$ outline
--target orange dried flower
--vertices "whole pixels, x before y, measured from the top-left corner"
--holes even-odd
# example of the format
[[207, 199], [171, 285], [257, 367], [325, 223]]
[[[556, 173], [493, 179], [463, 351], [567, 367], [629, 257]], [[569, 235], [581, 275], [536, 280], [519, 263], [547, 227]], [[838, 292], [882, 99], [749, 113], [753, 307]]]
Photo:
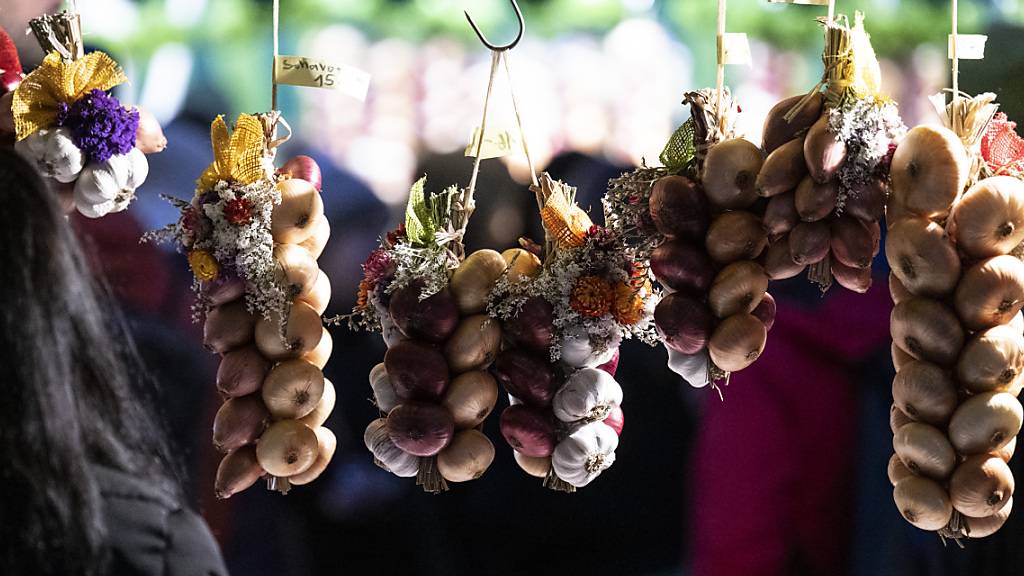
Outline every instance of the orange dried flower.
[[612, 306], [614, 295], [612, 287], [603, 278], [592, 276], [583, 276], [578, 279], [570, 297], [570, 306], [581, 315], [592, 317], [599, 317], [609, 312]]
[[637, 323], [642, 319], [644, 308], [644, 304], [642, 299], [638, 295], [635, 288], [625, 283], [617, 284], [614, 290], [614, 303], [612, 309], [613, 316], [618, 323], [625, 325], [632, 325]]
[[369, 294], [370, 282], [364, 279], [359, 284], [357, 294], [357, 299], [356, 308], [364, 308], [368, 304], [369, 298]]

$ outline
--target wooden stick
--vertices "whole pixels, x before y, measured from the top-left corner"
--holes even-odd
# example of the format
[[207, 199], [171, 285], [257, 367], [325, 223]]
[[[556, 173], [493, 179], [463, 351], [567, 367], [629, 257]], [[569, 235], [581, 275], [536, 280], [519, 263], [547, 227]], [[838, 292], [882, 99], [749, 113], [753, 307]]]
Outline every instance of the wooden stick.
[[279, 35], [280, 9], [279, 0], [273, 0], [273, 54], [274, 60], [272, 64], [272, 101], [271, 110], [274, 111], [278, 110], [278, 87], [276, 75], [276, 61], [279, 54]]
[[725, 61], [724, 63], [725, 49], [724, 42], [726, 26], [726, 0], [718, 0], [717, 33], [717, 65], [716, 88], [716, 104], [715, 111], [716, 121], [721, 122], [722, 106], [724, 87]]
[[827, 8], [827, 20], [828, 24], [832, 24], [834, 20], [835, 14], [835, 0], [829, 0]]
[[959, 135], [960, 131], [959, 126], [959, 121], [960, 115], [958, 111], [959, 101], [959, 81], [958, 77], [959, 73], [958, 48], [958, 0], [952, 0], [951, 26], [952, 34], [951, 59], [952, 59], [952, 89], [953, 93], [951, 109], [951, 126], [955, 132]]

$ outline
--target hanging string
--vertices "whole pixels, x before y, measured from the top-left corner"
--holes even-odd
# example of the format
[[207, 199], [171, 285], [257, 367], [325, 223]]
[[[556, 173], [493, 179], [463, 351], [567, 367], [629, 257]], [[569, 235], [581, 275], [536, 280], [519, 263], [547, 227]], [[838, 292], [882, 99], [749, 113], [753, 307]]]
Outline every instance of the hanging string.
[[490, 99], [499, 61], [502, 53], [498, 51], [491, 51], [491, 66], [478, 138], [476, 142], [476, 152], [470, 182], [463, 198], [463, 218], [459, 228], [464, 230], [475, 207], [473, 198], [478, 177], [481, 160], [483, 143], [486, 132], [486, 125]]
[[717, 33], [717, 64], [716, 87], [716, 98], [715, 113], [717, 124], [721, 127], [723, 93], [724, 89], [725, 59], [725, 48], [724, 44], [726, 25], [726, 0], [718, 0]]
[[959, 87], [958, 35], [958, 0], [952, 0], [951, 28], [952, 32], [951, 37], [950, 55], [952, 60], [952, 104], [950, 109], [951, 117], [951, 125], [955, 133], [960, 134], [960, 126], [959, 100], [960, 96]]
[[835, 0], [829, 0], [827, 7], [827, 22], [830, 26], [834, 22], [835, 14]]
[[510, 95], [523, 148], [531, 178], [532, 184], [535, 188], [539, 183], [529, 150], [526, 136], [514, 91], [514, 85], [510, 68], [508, 51], [501, 54], [502, 56], [508, 81]]
[[276, 73], [277, 65], [276, 65], [279, 54], [279, 37], [280, 9], [279, 0], [273, 0], [273, 52], [272, 75], [272, 100], [271, 111], [278, 111], [278, 87]]

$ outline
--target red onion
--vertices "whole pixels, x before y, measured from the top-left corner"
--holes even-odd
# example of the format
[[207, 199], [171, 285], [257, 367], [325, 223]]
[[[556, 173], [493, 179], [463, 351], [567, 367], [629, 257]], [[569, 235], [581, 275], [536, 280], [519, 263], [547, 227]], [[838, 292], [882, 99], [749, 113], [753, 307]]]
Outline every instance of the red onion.
[[649, 201], [650, 215], [659, 232], [671, 238], [681, 238], [697, 241], [703, 239], [710, 221], [709, 209], [706, 197], [694, 182], [682, 176], [667, 176], [658, 180], [653, 186]]
[[441, 351], [430, 345], [410, 340], [403, 340], [388, 348], [384, 358], [385, 370], [398, 396], [403, 400], [409, 399], [435, 401], [442, 396], [449, 382], [449, 368]]
[[219, 306], [238, 299], [244, 295], [245, 291], [245, 282], [238, 277], [233, 275], [222, 275], [212, 282], [204, 284], [203, 289], [206, 297], [209, 301], [211, 306]]
[[763, 266], [770, 280], [778, 280], [787, 279], [795, 276], [802, 272], [807, 265], [794, 263], [791, 253], [789, 242], [789, 234], [784, 234], [773, 242], [764, 253], [763, 260]]
[[315, 187], [318, 192], [322, 190], [322, 178], [321, 169], [313, 158], [303, 155], [299, 155], [288, 160], [278, 171], [278, 173], [287, 174], [293, 178], [297, 178], [308, 181]]
[[459, 321], [459, 312], [453, 297], [447, 288], [425, 299], [420, 299], [423, 287], [422, 282], [414, 282], [393, 292], [389, 304], [389, 315], [404, 335], [410, 338], [417, 338], [437, 343], [445, 341], [454, 331]]
[[831, 225], [831, 234], [830, 245], [835, 260], [850, 268], [866, 268], [870, 267], [877, 240], [873, 238], [871, 229], [865, 224], [856, 218], [845, 216], [836, 219]]
[[602, 422], [613, 429], [617, 435], [621, 435], [624, 424], [624, 414], [620, 406], [617, 406], [611, 410]]
[[763, 219], [764, 226], [773, 241], [779, 237], [789, 232], [800, 220], [795, 204], [795, 191], [790, 191], [770, 197], [767, 205]]
[[676, 240], [670, 240], [661, 244], [652, 252], [650, 264], [651, 269], [658, 281], [672, 289], [697, 295], [706, 293], [714, 278], [715, 272], [710, 258], [702, 246], [696, 247], [684, 241]]
[[553, 418], [545, 410], [521, 404], [510, 406], [504, 410], [500, 418], [500, 430], [507, 443], [518, 452], [526, 456], [537, 457], [546, 457], [551, 455], [554, 450], [557, 438]]
[[815, 222], [800, 222], [789, 234], [790, 253], [794, 263], [801, 265], [807, 265], [819, 262], [828, 254], [830, 245], [830, 231], [827, 222], [823, 220]]
[[502, 329], [513, 343], [538, 351], [547, 351], [553, 341], [555, 330], [553, 324], [553, 307], [544, 297], [534, 296], [524, 302], [518, 314], [506, 321]]
[[620, 357], [620, 353], [618, 348], [616, 348], [612, 357], [609, 361], [605, 363], [598, 366], [597, 369], [604, 371], [610, 375], [614, 377], [616, 373], [619, 362]]
[[655, 325], [666, 345], [684, 354], [693, 354], [705, 348], [713, 326], [713, 315], [705, 304], [681, 293], [673, 293], [665, 296], [657, 305], [654, 312]]
[[550, 406], [552, 399], [560, 384], [546, 357], [539, 357], [523, 350], [517, 349], [505, 350], [500, 354], [492, 367], [492, 371], [497, 380], [505, 389], [511, 395], [530, 405], [542, 407]]
[[213, 425], [213, 442], [216, 449], [225, 453], [229, 452], [256, 441], [261, 435], [270, 419], [270, 415], [259, 394], [253, 394], [248, 396], [228, 399], [220, 408], [215, 417]]
[[224, 305], [211, 308], [207, 314], [204, 325], [204, 346], [208, 349], [219, 354], [223, 354], [247, 344], [253, 341], [255, 332], [255, 318], [246, 308], [245, 302], [240, 299]]
[[271, 361], [263, 356], [253, 344], [230, 352], [224, 355], [219, 366], [216, 378], [217, 389], [226, 396], [231, 397], [245, 396], [259, 391], [267, 374], [271, 367]]
[[770, 331], [773, 326], [776, 316], [776, 303], [774, 298], [771, 294], [766, 292], [760, 304], [750, 313], [761, 321], [765, 326], [767, 331]]
[[433, 456], [445, 448], [450, 442], [454, 434], [454, 422], [449, 412], [439, 405], [419, 402], [407, 402], [396, 407], [387, 415], [386, 428], [389, 437], [396, 446], [407, 453], [417, 456]]
[[876, 177], [871, 177], [848, 194], [843, 210], [843, 214], [852, 216], [866, 222], [879, 220], [884, 213], [886, 198], [886, 184], [883, 179]]

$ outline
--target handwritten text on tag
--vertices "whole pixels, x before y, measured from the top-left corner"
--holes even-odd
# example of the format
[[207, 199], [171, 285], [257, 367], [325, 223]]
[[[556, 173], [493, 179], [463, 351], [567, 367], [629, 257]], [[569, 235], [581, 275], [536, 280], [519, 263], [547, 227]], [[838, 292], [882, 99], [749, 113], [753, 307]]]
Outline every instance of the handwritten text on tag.
[[365, 100], [369, 85], [370, 77], [368, 73], [351, 66], [316, 59], [297, 56], [278, 56], [275, 60], [275, 83], [280, 84], [331, 89], [337, 89], [348, 95], [361, 101]]
[[489, 130], [481, 145], [480, 140], [480, 127], [475, 128], [471, 137], [470, 142], [465, 151], [465, 157], [475, 157], [479, 146], [481, 160], [502, 157], [508, 155], [512, 150], [514, 142], [514, 138], [507, 130], [495, 131]]

